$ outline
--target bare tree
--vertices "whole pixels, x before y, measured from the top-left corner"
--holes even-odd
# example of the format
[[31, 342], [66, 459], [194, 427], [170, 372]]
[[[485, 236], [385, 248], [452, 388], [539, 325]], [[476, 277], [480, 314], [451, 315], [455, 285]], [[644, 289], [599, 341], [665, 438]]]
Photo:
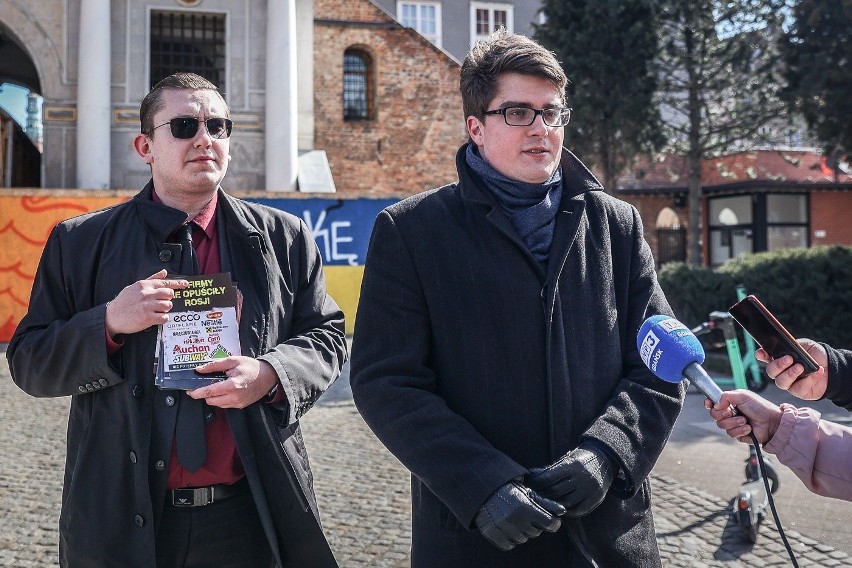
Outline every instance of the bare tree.
[[701, 166], [703, 159], [754, 140], [763, 126], [783, 112], [784, 106], [779, 95], [781, 89], [778, 39], [781, 35], [782, 0], [659, 0], [661, 47], [657, 63], [659, 87], [657, 97], [670, 150], [686, 156], [688, 184], [688, 236], [687, 259], [692, 264], [701, 264], [701, 241], [702, 199]]

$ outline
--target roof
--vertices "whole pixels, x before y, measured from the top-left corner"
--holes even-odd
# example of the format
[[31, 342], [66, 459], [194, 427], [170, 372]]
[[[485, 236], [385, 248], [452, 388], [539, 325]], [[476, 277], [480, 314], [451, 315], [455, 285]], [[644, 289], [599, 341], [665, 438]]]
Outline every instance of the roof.
[[[763, 190], [852, 189], [852, 175], [849, 166], [841, 162], [836, 171], [829, 166], [825, 157], [819, 151], [796, 149], [766, 149], [740, 152], [703, 160], [701, 173], [702, 187], [705, 193], [741, 190]], [[687, 190], [687, 166], [685, 157], [672, 154], [663, 154], [657, 157], [640, 159], [630, 172], [619, 179], [618, 192], [627, 194], [648, 193], [681, 193]]]

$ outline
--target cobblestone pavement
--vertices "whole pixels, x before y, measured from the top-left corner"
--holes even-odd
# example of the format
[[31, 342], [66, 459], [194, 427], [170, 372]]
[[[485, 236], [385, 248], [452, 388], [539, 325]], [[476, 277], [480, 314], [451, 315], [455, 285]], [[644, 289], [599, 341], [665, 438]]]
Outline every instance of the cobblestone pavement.
[[[351, 401], [345, 381], [334, 387], [302, 421], [314, 471], [317, 496], [327, 536], [342, 567], [403, 567], [408, 565], [410, 519], [408, 474], [368, 430]], [[61, 491], [68, 399], [34, 399], [20, 392], [10, 380], [5, 356], [0, 364], [0, 523], [0, 565], [18, 568], [54, 566], [58, 563], [57, 528]], [[791, 564], [770, 520], [762, 526], [757, 545], [744, 542], [728, 513], [728, 503], [674, 479], [654, 475], [654, 511], [664, 567], [710, 567], [787, 566]], [[852, 558], [839, 551], [789, 530], [787, 536], [794, 548], [800, 566], [852, 566]]]

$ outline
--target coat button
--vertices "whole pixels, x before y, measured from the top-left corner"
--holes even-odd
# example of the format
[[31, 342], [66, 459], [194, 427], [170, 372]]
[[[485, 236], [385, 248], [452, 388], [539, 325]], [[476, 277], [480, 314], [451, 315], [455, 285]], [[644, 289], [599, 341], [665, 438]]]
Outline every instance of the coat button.
[[141, 385], [137, 385], [133, 387], [132, 393], [135, 398], [143, 398], [144, 396], [144, 389]]
[[171, 407], [175, 405], [175, 400], [174, 396], [170, 395], [169, 395], [167, 396], [166, 397], [165, 402], [167, 406]]
[[130, 462], [134, 464], [138, 463], [137, 462], [137, 456], [135, 452], [131, 451], [130, 454]]
[[143, 517], [140, 515], [135, 515], [134, 520], [136, 526], [141, 527], [143, 526], [145, 522]]
[[102, 378], [97, 382], [99, 382], [101, 386], [105, 387], [108, 386], [108, 382], [106, 379]]
[[158, 471], [163, 471], [165, 468], [165, 462], [162, 460], [158, 460], [155, 464], [155, 469]]
[[94, 390], [94, 388], [91, 383], [86, 383], [85, 386], [86, 390], [90, 391]]
[[162, 262], [169, 262], [173, 257], [173, 253], [169, 250], [161, 250], [159, 253], [159, 260]]
[[86, 392], [86, 390], [85, 386], [81, 385], [77, 387], [80, 392]]

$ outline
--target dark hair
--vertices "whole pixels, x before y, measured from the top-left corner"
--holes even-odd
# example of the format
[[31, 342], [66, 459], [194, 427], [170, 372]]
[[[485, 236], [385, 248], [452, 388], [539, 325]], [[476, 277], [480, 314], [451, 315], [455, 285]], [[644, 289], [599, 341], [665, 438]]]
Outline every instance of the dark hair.
[[544, 78], [552, 83], [559, 91], [564, 100], [564, 93], [568, 80], [554, 54], [526, 36], [512, 34], [501, 28], [485, 39], [474, 45], [462, 64], [460, 78], [460, 87], [465, 118], [471, 116], [483, 119], [489, 104], [497, 94], [499, 75], [506, 73], [516, 73]]
[[211, 82], [197, 74], [185, 72], [177, 72], [159, 81], [143, 99], [140, 106], [140, 117], [141, 133], [150, 134], [155, 126], [153, 122], [155, 114], [163, 108], [162, 95], [164, 91], [185, 89], [192, 90], [207, 90], [214, 91], [219, 94], [225, 104], [227, 115], [231, 116], [227, 105], [217, 87]]

